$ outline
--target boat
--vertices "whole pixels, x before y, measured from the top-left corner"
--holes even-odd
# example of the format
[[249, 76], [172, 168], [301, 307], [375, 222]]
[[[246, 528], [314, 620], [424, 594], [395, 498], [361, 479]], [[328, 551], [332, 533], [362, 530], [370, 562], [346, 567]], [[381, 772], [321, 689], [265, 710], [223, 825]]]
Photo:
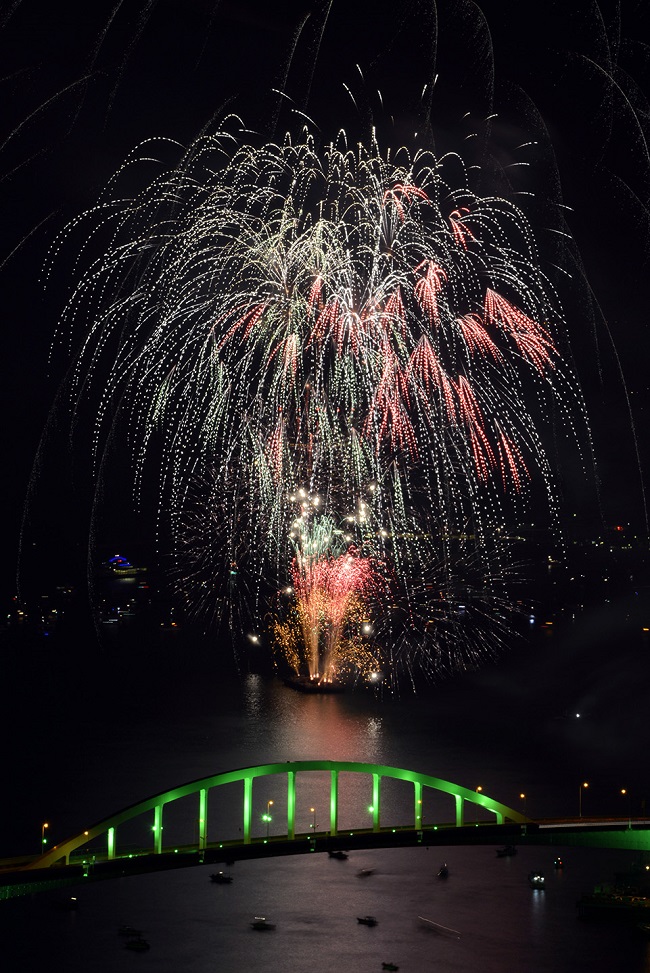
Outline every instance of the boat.
[[338, 682], [313, 679], [306, 676], [290, 676], [283, 679], [284, 685], [296, 691], [311, 694], [322, 694], [343, 693], [345, 689], [344, 685]]
[[382, 969], [384, 970], [391, 971], [395, 971], [399, 970], [399, 966], [391, 962], [382, 962]]
[[544, 889], [545, 885], [545, 878], [542, 872], [536, 870], [532, 871], [528, 874], [528, 881], [531, 888], [536, 889]]
[[256, 916], [250, 923], [252, 929], [259, 931], [275, 930], [276, 926], [275, 924], [271, 922], [265, 917]]
[[497, 849], [496, 853], [497, 857], [511, 857], [517, 854], [517, 848], [513, 845], [506, 845], [504, 848]]
[[150, 946], [149, 942], [141, 937], [136, 937], [138, 938], [129, 939], [124, 945], [125, 948], [134, 951], [138, 951], [142, 952], [148, 950]]
[[336, 850], [328, 852], [330, 858], [333, 858], [339, 860], [347, 860], [349, 856], [347, 852], [339, 850]]
[[367, 915], [369, 916], [357, 917], [358, 923], [368, 926], [375, 926], [379, 923], [375, 916]]
[[55, 899], [50, 902], [51, 908], [61, 911], [76, 911], [80, 905], [76, 896], [63, 899]]
[[449, 870], [447, 864], [443, 863], [440, 867], [437, 873], [437, 877], [442, 879], [446, 879], [449, 875]]
[[375, 873], [375, 868], [363, 868], [357, 872], [358, 877], [368, 877]]
[[554, 860], [554, 868], [558, 870], [563, 869], [564, 865], [563, 860], [559, 857]]
[[583, 896], [576, 902], [579, 916], [588, 918], [597, 915], [606, 918], [635, 919], [646, 923], [650, 922], [650, 898], [637, 888], [604, 883], [595, 887], [593, 892]]
[[424, 923], [426, 927], [437, 933], [453, 938], [460, 938], [461, 935], [459, 931], [442, 925], [422, 916], [417, 917]]
[[232, 876], [221, 871], [210, 875], [210, 881], [214, 883], [221, 884], [230, 884], [233, 880]]

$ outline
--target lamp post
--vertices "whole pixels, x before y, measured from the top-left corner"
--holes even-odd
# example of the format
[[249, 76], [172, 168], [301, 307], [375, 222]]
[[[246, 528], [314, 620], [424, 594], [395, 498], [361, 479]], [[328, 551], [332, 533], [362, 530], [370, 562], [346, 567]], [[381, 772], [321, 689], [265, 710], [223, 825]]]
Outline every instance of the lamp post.
[[620, 793], [623, 797], [628, 796], [628, 829], [631, 829], [631, 795], [629, 795], [626, 788], [621, 788]]
[[579, 817], [582, 818], [582, 798], [583, 790], [588, 788], [589, 786], [588, 782], [584, 782], [580, 784], [579, 791]]
[[520, 800], [524, 801], [523, 802], [523, 812], [525, 818], [526, 816], [526, 795], [523, 791], [519, 795]]
[[274, 802], [272, 799], [267, 802], [267, 807], [266, 814], [262, 815], [262, 820], [266, 822], [266, 839], [268, 842], [269, 836], [269, 828], [272, 817], [270, 814], [270, 809]]
[[[475, 803], [475, 820], [477, 826], [478, 824], [478, 804]], [[481, 793], [483, 789], [481, 785], [479, 785], [474, 789], [477, 794]]]
[[41, 831], [41, 849], [40, 853], [43, 854], [44, 852], [44, 846], [47, 842], [47, 839], [45, 837], [45, 830], [49, 828], [49, 823], [46, 822], [42, 824]]
[[313, 821], [312, 826], [314, 836], [316, 833], [316, 811], [315, 807], [311, 807], [310, 810], [313, 816]]

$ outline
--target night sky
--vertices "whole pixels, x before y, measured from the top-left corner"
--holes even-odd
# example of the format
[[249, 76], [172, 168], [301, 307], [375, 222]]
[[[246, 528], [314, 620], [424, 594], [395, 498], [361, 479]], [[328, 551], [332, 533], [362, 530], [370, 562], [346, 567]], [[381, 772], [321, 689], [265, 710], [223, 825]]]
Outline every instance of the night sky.
[[[383, 144], [432, 144], [438, 152], [454, 150], [486, 159], [483, 189], [535, 195], [517, 197], [534, 227], [545, 270], [560, 292], [568, 327], [565, 355], [572, 360], [584, 392], [593, 435], [599, 490], [572, 456], [559, 457], [565, 517], [579, 509], [587, 532], [612, 523], [630, 523], [639, 535], [647, 534], [643, 484], [648, 475], [648, 280], [650, 276], [650, 41], [646, 0], [554, 2], [530, 6], [511, 0], [473, 4], [457, 0], [380, 5], [369, 0], [307, 4], [253, 0], [212, 3], [207, 0], [131, 0], [55, 5], [36, 0], [15, 0], [0, 14], [0, 53], [3, 85], [0, 148], [0, 279], [3, 344], [3, 454], [5, 484], [3, 581], [6, 595], [14, 592], [19, 531], [25, 498], [38, 445], [79, 335], [56, 342], [57, 320], [74, 270], [70, 253], [61, 260], [45, 290], [42, 269], [48, 249], [67, 222], [92, 203], [125, 156], [146, 138], [165, 137], [184, 145], [234, 111], [261, 137], [276, 138], [299, 117], [287, 110], [292, 104], [315, 120], [325, 140], [342, 127], [359, 138], [374, 124]], [[51, 533], [63, 559], [79, 560], [88, 530], [89, 458], [68, 449], [65, 418], [56, 410], [49, 425], [34, 490], [36, 532]], [[272, 89], [282, 88], [294, 101], [281, 101]], [[435, 80], [430, 101], [420, 95]]]

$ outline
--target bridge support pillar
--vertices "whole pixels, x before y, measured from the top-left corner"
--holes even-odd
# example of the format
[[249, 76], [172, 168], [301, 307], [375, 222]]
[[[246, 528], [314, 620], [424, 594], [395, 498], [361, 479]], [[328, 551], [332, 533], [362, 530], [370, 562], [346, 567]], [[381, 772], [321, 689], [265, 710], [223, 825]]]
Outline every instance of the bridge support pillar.
[[203, 787], [199, 792], [198, 840], [199, 847], [199, 851], [205, 851], [207, 844], [207, 790]]
[[295, 839], [295, 772], [289, 770], [287, 773], [287, 833], [290, 840]]
[[331, 770], [330, 799], [330, 834], [335, 837], [338, 832], [338, 770]]
[[244, 844], [251, 844], [251, 830], [252, 808], [252, 792], [253, 778], [249, 776], [244, 778], [244, 791], [243, 814]]
[[423, 810], [422, 797], [423, 788], [422, 787], [422, 783], [418, 781], [414, 781], [414, 813], [415, 829], [419, 831], [422, 827], [422, 821], [423, 819], [422, 814]]
[[153, 827], [154, 835], [154, 854], [162, 854], [162, 819], [163, 805], [161, 804], [154, 807], [154, 823]]
[[107, 856], [108, 860], [115, 860], [115, 827], [109, 827], [107, 831]]
[[462, 827], [464, 823], [463, 812], [464, 801], [462, 795], [454, 794], [455, 801], [455, 805], [456, 827]]
[[373, 826], [373, 831], [377, 833], [380, 829], [380, 786], [381, 778], [379, 774], [373, 772], [373, 797], [372, 804]]

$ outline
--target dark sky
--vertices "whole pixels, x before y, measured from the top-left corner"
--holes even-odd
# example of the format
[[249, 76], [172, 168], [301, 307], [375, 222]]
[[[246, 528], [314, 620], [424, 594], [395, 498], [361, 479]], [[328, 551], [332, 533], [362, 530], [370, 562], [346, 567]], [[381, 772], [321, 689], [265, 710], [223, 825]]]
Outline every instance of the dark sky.
[[[648, 474], [648, 280], [650, 276], [650, 108], [650, 50], [646, 0], [551, 2], [530, 6], [514, 0], [412, 2], [384, 5], [369, 0], [306, 4], [268, 0], [182, 0], [106, 0], [85, 4], [18, 0], [5, 4], [0, 19], [2, 78], [0, 154], [0, 300], [3, 340], [3, 456], [8, 498], [5, 507], [5, 584], [11, 586], [23, 502], [39, 440], [68, 363], [66, 348], [51, 347], [68, 281], [69, 262], [43, 289], [42, 270], [45, 255], [66, 222], [92, 202], [128, 152], [145, 139], [162, 136], [186, 143], [229, 111], [237, 112], [251, 129], [276, 137], [294, 118], [279, 110], [273, 87], [283, 87], [329, 136], [342, 126], [362, 134], [372, 122], [385, 142], [399, 143], [431, 136], [438, 151], [466, 149], [465, 135], [472, 126], [481, 133], [480, 146], [495, 162], [496, 181], [507, 173], [511, 189], [536, 193], [528, 206], [546, 269], [559, 288], [566, 312], [571, 352], [587, 401], [601, 481], [601, 512], [605, 522], [629, 521], [645, 531], [641, 470]], [[39, 515], [45, 530], [76, 513], [79, 538], [87, 529], [87, 514], [69, 496], [70, 463], [60, 417], [48, 434], [49, 452], [43, 454], [48, 474], [38, 485], [38, 497], [52, 496]], [[570, 509], [580, 503], [584, 487], [578, 464], [567, 463], [564, 488]], [[507, 169], [530, 138], [538, 141], [527, 169]], [[89, 467], [77, 457], [72, 471], [83, 494]], [[428, 113], [420, 93], [435, 80]], [[557, 230], [571, 231], [576, 245], [565, 245]]]

